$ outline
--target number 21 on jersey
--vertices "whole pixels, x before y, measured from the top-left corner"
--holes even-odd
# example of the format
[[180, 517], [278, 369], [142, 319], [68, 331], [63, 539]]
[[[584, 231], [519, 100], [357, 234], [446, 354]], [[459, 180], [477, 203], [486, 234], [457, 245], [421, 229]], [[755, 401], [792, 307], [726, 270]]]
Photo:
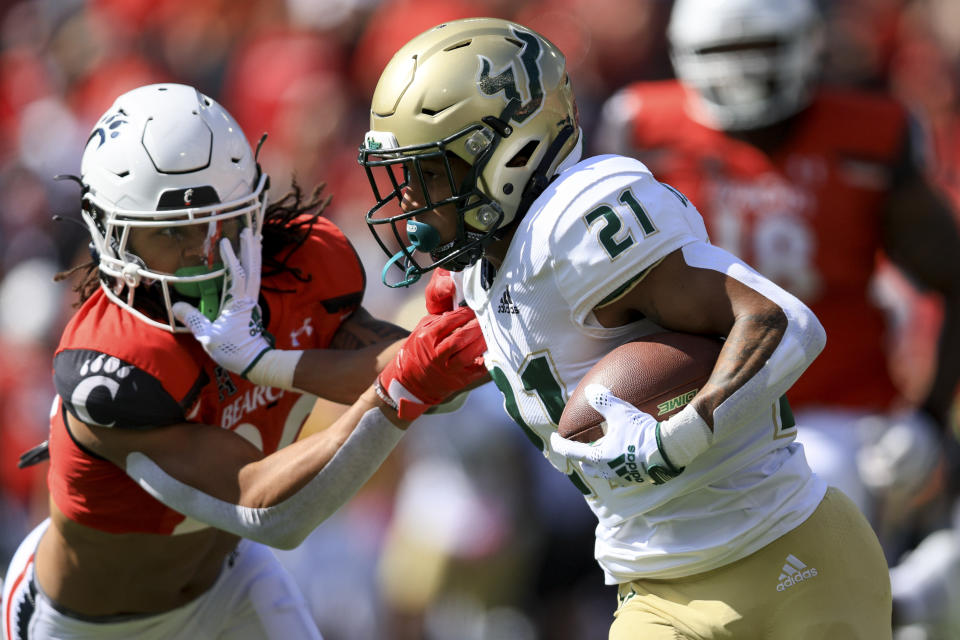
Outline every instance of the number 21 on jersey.
[[[630, 228], [624, 233], [623, 215], [632, 215], [637, 221], [644, 238], [659, 232], [657, 227], [632, 190], [629, 188], [622, 191], [618, 197], [618, 205], [601, 204], [584, 215], [583, 220], [589, 230], [597, 223], [602, 224], [598, 232], [598, 241], [612, 261], [624, 251], [634, 245], [636, 241]], [[685, 208], [690, 203], [683, 194], [673, 187], [665, 183], [657, 183], [673, 194]]]
[[[529, 355], [518, 372], [524, 393], [535, 395], [555, 430], [566, 402], [561, 384], [558, 380], [548, 351]], [[546, 443], [543, 436], [533, 429], [523, 417], [512, 384], [500, 366], [492, 366], [490, 370], [491, 376], [504, 398], [505, 409], [510, 416], [521, 428], [530, 441], [542, 452], [546, 450]], [[575, 470], [567, 475], [580, 492], [587, 496], [594, 493]]]
[[[598, 235], [598, 239], [605, 252], [613, 260], [636, 242], [630, 229], [626, 228], [626, 234], [621, 233], [625, 227], [618, 209], [622, 210], [624, 206], [613, 207], [605, 203], [584, 214], [583, 219], [589, 230], [597, 222], [602, 222]], [[629, 209], [638, 221], [644, 237], [648, 237], [658, 231], [649, 216], [630, 189], [625, 189], [618, 197], [618, 201]]]

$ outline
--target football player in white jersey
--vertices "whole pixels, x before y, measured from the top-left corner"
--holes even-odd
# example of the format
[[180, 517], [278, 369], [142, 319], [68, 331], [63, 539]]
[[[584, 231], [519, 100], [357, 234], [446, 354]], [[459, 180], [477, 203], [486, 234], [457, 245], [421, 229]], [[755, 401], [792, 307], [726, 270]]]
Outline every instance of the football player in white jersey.
[[[620, 600], [610, 638], [890, 638], [890, 581], [878, 541], [859, 511], [844, 495], [810, 473], [783, 395], [824, 347], [825, 335], [816, 317], [798, 300], [725, 251], [711, 246], [696, 206], [633, 159], [610, 155], [581, 159], [582, 133], [563, 53], [536, 32], [505, 20], [478, 18], [442, 24], [418, 36], [398, 51], [382, 74], [371, 103], [371, 127], [359, 152], [377, 200], [366, 219], [388, 257], [382, 276], [387, 286], [407, 286], [431, 271], [456, 285], [451, 305], [466, 304], [475, 311], [486, 342], [485, 364], [504, 396], [505, 408], [552, 464], [578, 486], [598, 518], [595, 554], [609, 584], [618, 584]], [[605, 354], [627, 341], [665, 329], [720, 336], [726, 340], [710, 379], [680, 413], [660, 423], [599, 387], [589, 388], [589, 400], [606, 418], [608, 433], [591, 445], [564, 440], [555, 433], [565, 403], [584, 374]], [[381, 375], [380, 396], [401, 408], [422, 398]], [[616, 460], [631, 448], [635, 451], [643, 473], [625, 478], [616, 473]]]

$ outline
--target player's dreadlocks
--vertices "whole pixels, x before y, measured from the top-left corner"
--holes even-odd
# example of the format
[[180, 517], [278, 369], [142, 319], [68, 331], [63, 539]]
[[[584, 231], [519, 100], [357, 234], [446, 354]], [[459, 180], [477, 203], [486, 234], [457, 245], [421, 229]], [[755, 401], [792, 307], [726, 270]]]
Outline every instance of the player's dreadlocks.
[[[268, 205], [265, 212], [262, 232], [263, 236], [262, 253], [262, 274], [264, 278], [286, 272], [301, 282], [308, 282], [313, 277], [289, 265], [288, 261], [307, 239], [316, 220], [323, 215], [332, 198], [332, 195], [323, 195], [325, 183], [318, 184], [306, 199], [299, 184], [293, 179], [290, 189], [284, 196]], [[99, 288], [102, 275], [98, 270], [99, 262], [96, 256], [92, 255], [91, 260], [56, 274], [54, 280], [58, 282], [70, 278], [78, 273], [83, 273], [79, 282], [73, 289], [80, 297], [74, 306], [80, 306]], [[287, 292], [283, 290], [264, 286], [268, 290]], [[137, 302], [144, 302], [148, 299], [141, 297]]]
[[280, 199], [268, 205], [264, 218], [262, 254], [262, 276], [267, 277], [287, 272], [301, 282], [309, 282], [313, 277], [309, 274], [304, 274], [298, 269], [287, 264], [290, 258], [305, 242], [316, 220], [321, 217], [333, 196], [321, 194], [326, 186], [324, 182], [314, 188], [308, 199], [304, 202], [303, 193], [298, 183], [294, 180], [289, 191]]

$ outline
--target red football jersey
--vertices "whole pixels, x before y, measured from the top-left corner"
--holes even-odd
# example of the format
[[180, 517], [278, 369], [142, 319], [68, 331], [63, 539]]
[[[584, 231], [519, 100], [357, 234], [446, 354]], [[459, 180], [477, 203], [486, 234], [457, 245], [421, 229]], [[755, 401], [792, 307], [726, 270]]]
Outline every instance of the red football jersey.
[[[66, 328], [54, 357], [54, 379], [58, 394], [57, 410], [51, 416], [49, 490], [59, 509], [73, 521], [108, 532], [170, 534], [198, 527], [150, 496], [117, 466], [74, 442], [65, 423], [65, 410], [86, 423], [129, 429], [146, 429], [187, 422], [214, 425], [240, 433], [268, 455], [295, 440], [314, 402], [311, 396], [256, 385], [214, 364], [191, 334], [176, 334], [148, 325], [114, 303], [99, 290], [77, 311]], [[332, 221], [317, 219], [310, 236], [286, 263], [305, 277], [301, 279], [288, 272], [263, 278], [261, 303], [265, 324], [280, 350], [326, 347], [343, 320], [360, 307], [365, 285], [364, 271], [352, 246]]]
[[685, 193], [703, 215], [712, 242], [732, 252], [808, 304], [827, 330], [827, 347], [788, 393], [792, 406], [838, 406], [876, 409], [887, 407], [897, 393], [888, 371], [885, 353], [885, 317], [871, 300], [869, 284], [881, 250], [880, 211], [905, 150], [908, 123], [905, 112], [896, 102], [880, 96], [823, 90], [797, 119], [789, 138], [773, 155], [698, 123], [685, 115], [686, 90], [676, 81], [632, 84], [621, 95], [622, 113], [627, 113], [625, 142], [659, 179]]

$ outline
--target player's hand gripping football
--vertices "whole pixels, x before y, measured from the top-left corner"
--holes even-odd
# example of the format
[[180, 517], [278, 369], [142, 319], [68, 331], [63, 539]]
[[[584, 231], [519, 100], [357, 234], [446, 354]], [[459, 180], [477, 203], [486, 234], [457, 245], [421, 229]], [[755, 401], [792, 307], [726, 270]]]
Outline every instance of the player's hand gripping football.
[[220, 253], [226, 269], [225, 283], [226, 293], [224, 303], [216, 319], [212, 322], [193, 306], [185, 302], [177, 302], [172, 308], [174, 314], [191, 332], [215, 362], [228, 370], [245, 376], [248, 372], [266, 352], [273, 348], [266, 338], [258, 302], [261, 271], [261, 243], [259, 238], [253, 234], [250, 228], [244, 228], [239, 235], [240, 255], [239, 261], [228, 240], [221, 240]]
[[607, 424], [607, 430], [604, 436], [592, 443], [588, 444], [565, 439], [555, 432], [551, 436], [551, 445], [554, 451], [568, 459], [580, 463], [582, 469], [588, 476], [602, 478], [623, 486], [633, 486], [644, 483], [661, 484], [679, 475], [684, 470], [674, 466], [664, 453], [660, 445], [660, 424], [653, 417], [614, 395], [608, 388], [599, 384], [589, 384], [584, 391], [588, 401], [593, 408], [602, 415]]
[[431, 407], [442, 403], [451, 395], [482, 379], [487, 373], [483, 363], [483, 355], [486, 345], [473, 311], [466, 306], [437, 315], [431, 314], [421, 319], [394, 358], [379, 375], [376, 382], [376, 390], [381, 399], [396, 410], [402, 420], [414, 420]]

